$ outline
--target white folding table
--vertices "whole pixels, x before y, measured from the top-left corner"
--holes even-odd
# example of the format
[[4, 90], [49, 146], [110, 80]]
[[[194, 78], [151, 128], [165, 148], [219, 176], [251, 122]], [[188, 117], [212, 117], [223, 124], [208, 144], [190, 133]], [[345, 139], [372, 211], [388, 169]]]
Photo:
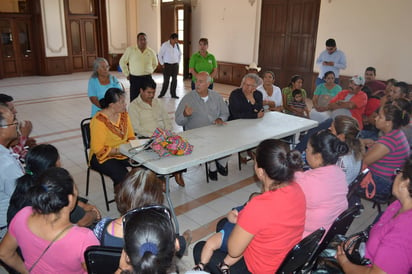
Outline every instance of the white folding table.
[[181, 156], [172, 156], [160, 158], [156, 153], [150, 150], [144, 151], [134, 154], [129, 152], [130, 144], [125, 144], [120, 147], [120, 152], [158, 174], [165, 175], [166, 181], [166, 198], [174, 219], [177, 234], [179, 231], [179, 227], [170, 196], [169, 182], [170, 174], [193, 166], [256, 147], [261, 141], [271, 138], [278, 139], [297, 134], [315, 127], [319, 124], [315, 121], [277, 112], [267, 112], [262, 119], [241, 119], [230, 121], [225, 125], [212, 125], [185, 131], [178, 134], [186, 139], [194, 146], [192, 154]]

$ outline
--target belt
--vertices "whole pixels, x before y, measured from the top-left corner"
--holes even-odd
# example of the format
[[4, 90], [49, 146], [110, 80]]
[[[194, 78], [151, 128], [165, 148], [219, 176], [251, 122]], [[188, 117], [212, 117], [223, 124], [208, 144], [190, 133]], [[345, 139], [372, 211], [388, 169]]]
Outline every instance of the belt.
[[178, 63], [163, 63], [166, 65], [178, 65]]

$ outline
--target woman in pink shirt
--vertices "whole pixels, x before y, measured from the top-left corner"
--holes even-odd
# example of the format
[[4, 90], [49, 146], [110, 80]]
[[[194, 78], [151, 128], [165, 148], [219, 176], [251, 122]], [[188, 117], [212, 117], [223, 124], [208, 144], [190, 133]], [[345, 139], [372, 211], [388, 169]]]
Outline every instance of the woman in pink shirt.
[[345, 273], [412, 273], [412, 233], [409, 232], [412, 225], [412, 157], [408, 157], [402, 169], [397, 169], [395, 173], [397, 174], [393, 184], [392, 191], [393, 195], [397, 198], [386, 210], [379, 220], [372, 228], [369, 234], [369, 238], [366, 244], [366, 252], [365, 257], [369, 259], [373, 263], [367, 266], [356, 265], [350, 262], [343, 251], [341, 246], [338, 247], [337, 254], [337, 259]]
[[303, 238], [321, 227], [327, 231], [333, 222], [348, 206], [346, 195], [348, 191], [345, 173], [340, 167], [336, 165], [338, 158], [348, 152], [348, 146], [328, 131], [324, 130], [316, 133], [310, 137], [306, 151], [306, 158], [311, 169], [306, 172], [295, 172], [295, 179], [302, 189], [306, 198], [306, 220]]
[[[64, 168], [53, 167], [43, 172], [37, 181], [36, 185], [31, 188], [32, 200], [32, 206], [25, 207], [17, 213], [11, 222], [7, 233], [0, 244], [0, 259], [8, 265], [20, 273], [60, 273], [65, 274], [76, 273], [87, 273], [83, 254], [87, 247], [100, 244], [90, 229], [79, 227], [71, 223], [69, 217], [76, 204], [78, 191], [70, 174]], [[19, 246], [23, 256], [24, 262], [16, 251]]]

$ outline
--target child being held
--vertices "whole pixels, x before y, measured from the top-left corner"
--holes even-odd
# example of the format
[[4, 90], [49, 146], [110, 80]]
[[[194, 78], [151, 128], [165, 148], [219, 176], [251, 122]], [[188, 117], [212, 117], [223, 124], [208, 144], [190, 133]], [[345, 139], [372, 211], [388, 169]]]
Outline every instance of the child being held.
[[[238, 215], [240, 211], [244, 208], [247, 203], [243, 205], [238, 207], [233, 208], [227, 215], [227, 222], [223, 226], [221, 230], [208, 238], [202, 250], [201, 255], [200, 262], [192, 270], [204, 270], [205, 265], [208, 264], [215, 250], [219, 249], [227, 253], [228, 251], [228, 245], [227, 247], [229, 237], [234, 227], [237, 222]], [[229, 270], [230, 267], [242, 258], [242, 256], [235, 258], [227, 255], [224, 259], [218, 266], [222, 273], [230, 273]], [[254, 197], [262, 193], [255, 192], [250, 195], [248, 202]]]
[[292, 91], [293, 100], [289, 102], [288, 106], [292, 109], [292, 113], [297, 116], [308, 118], [309, 118], [309, 112], [303, 97], [302, 92], [300, 89], [296, 89]]

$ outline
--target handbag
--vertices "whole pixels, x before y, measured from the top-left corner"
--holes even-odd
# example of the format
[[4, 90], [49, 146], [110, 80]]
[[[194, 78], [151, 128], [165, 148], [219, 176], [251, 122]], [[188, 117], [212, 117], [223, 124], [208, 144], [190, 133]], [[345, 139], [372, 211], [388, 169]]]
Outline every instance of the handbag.
[[346, 239], [343, 243], [343, 249], [349, 261], [355, 264], [360, 265], [370, 265], [371, 261], [367, 258], [365, 257], [366, 249], [366, 243], [368, 239], [369, 235], [369, 229], [362, 231], [354, 234]]
[[[365, 196], [367, 199], [371, 199], [375, 196], [376, 192], [376, 185], [373, 179], [371, 172], [368, 172], [365, 176], [360, 183], [360, 194]], [[362, 169], [363, 170], [367, 169], [367, 166], [363, 164]]]
[[151, 143], [151, 147], [159, 156], [163, 157], [167, 157], [171, 155], [179, 156], [191, 154], [194, 146], [190, 144], [187, 140], [180, 136], [172, 133], [171, 131], [162, 129], [157, 127], [152, 136], [153, 142]]

